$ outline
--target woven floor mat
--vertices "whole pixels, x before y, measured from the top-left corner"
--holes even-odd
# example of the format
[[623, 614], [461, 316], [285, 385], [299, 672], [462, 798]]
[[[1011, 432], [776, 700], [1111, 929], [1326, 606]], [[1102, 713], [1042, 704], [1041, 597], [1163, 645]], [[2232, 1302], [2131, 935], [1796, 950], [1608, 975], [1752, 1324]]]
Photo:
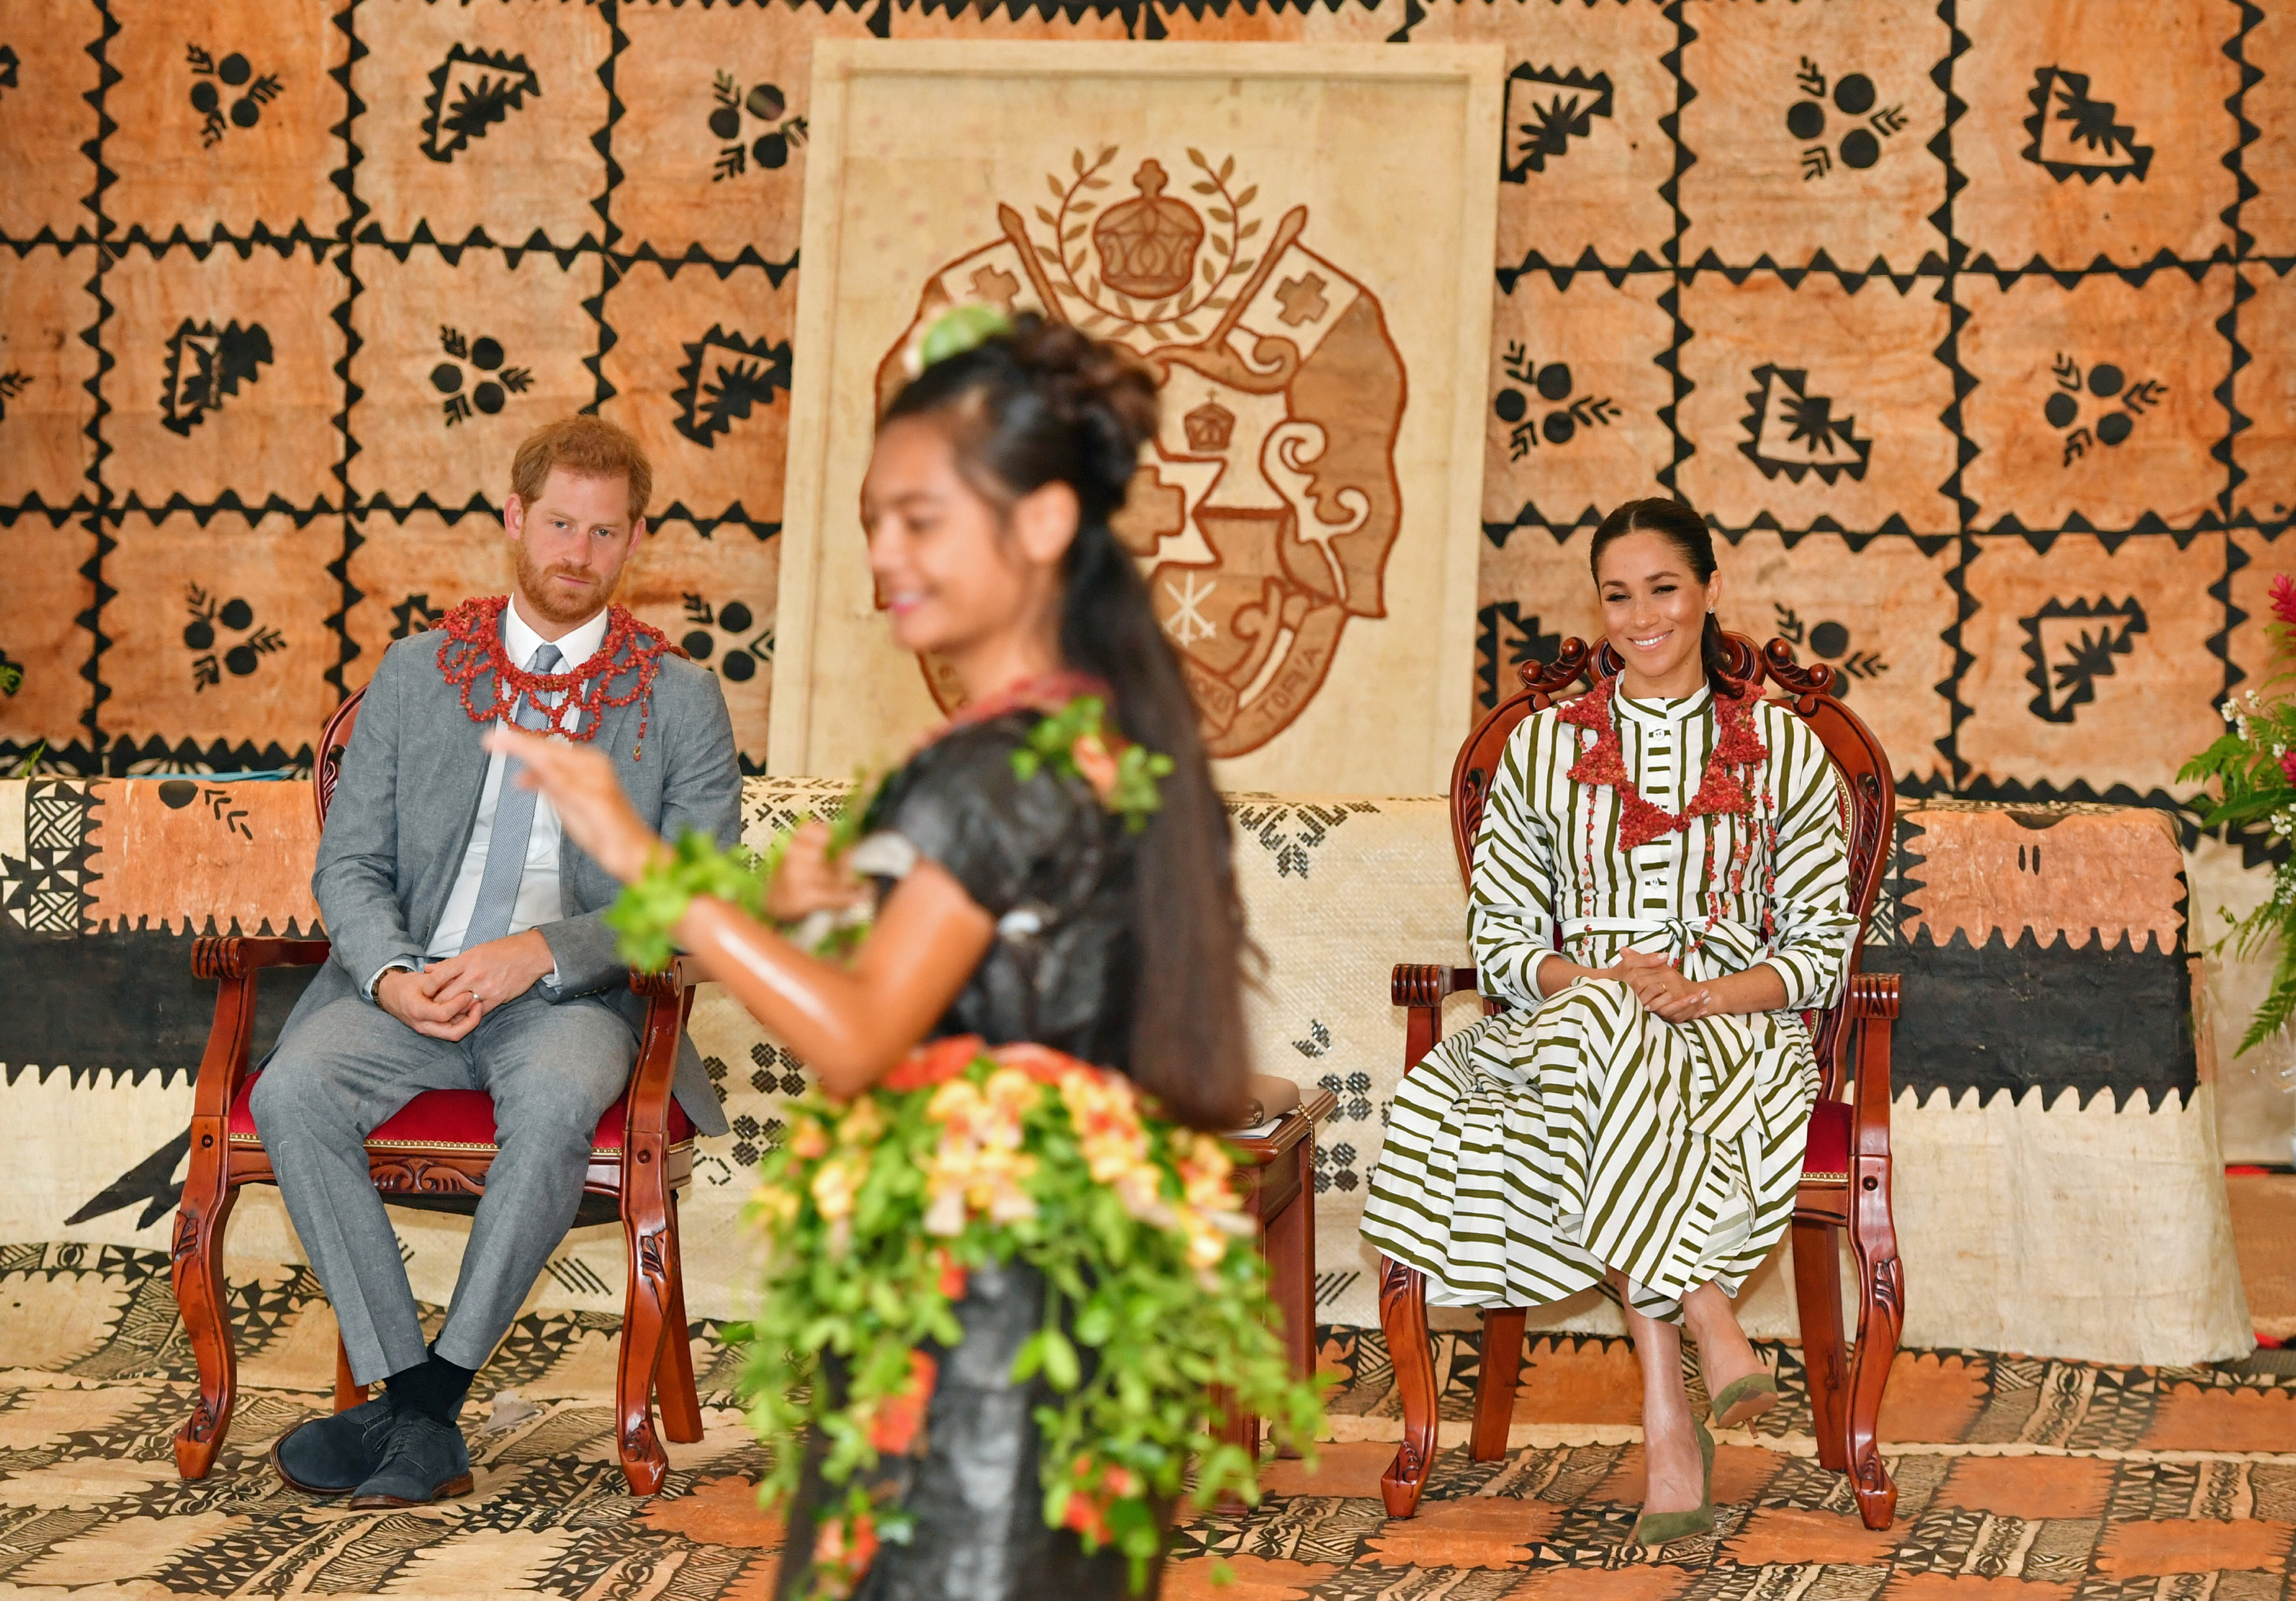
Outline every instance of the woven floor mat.
[[[1418, 1516], [1389, 1520], [1376, 1489], [1398, 1431], [1388, 1356], [1377, 1330], [1324, 1330], [1322, 1361], [1339, 1381], [1318, 1471], [1271, 1462], [1259, 1508], [1195, 1517], [1182, 1527], [1162, 1594], [1251, 1601], [1615, 1597], [1628, 1601], [1857, 1601], [1960, 1597], [2063, 1601], [2141, 1595], [2161, 1601], [2263, 1601], [2282, 1597], [2296, 1516], [2296, 1376], [2215, 1369], [2119, 1368], [1967, 1351], [1900, 1353], [1882, 1429], [1901, 1498], [1893, 1529], [1865, 1531], [1841, 1476], [1817, 1465], [1799, 1352], [1772, 1346], [1785, 1402], [1756, 1426], [1725, 1434], [1716, 1469], [1718, 1529], [1652, 1555], [1626, 1543], [1642, 1495], [1636, 1369], [1623, 1341], [1538, 1339], [1526, 1348], [1508, 1457], [1476, 1464], [1462, 1447], [1480, 1352], [1472, 1335], [1438, 1335], [1446, 1442]], [[706, 1325], [693, 1334], [707, 1432], [701, 1443], [672, 1446], [666, 1490], [650, 1501], [629, 1497], [615, 1460], [610, 1410], [615, 1320], [586, 1312], [523, 1318], [480, 1378], [464, 1417], [477, 1472], [473, 1494], [431, 1508], [361, 1514], [287, 1490], [266, 1460], [277, 1434], [330, 1404], [334, 1323], [307, 1270], [286, 1268], [232, 1285], [242, 1383], [228, 1441], [207, 1480], [179, 1479], [169, 1442], [192, 1406], [193, 1369], [159, 1253], [53, 1244], [0, 1247], [0, 1596], [330, 1595], [765, 1597], [778, 1567], [781, 1525], [756, 1510], [753, 1484], [767, 1463], [734, 1405], [736, 1361]], [[1215, 1591], [1211, 1572], [1224, 1561], [1237, 1582]]]

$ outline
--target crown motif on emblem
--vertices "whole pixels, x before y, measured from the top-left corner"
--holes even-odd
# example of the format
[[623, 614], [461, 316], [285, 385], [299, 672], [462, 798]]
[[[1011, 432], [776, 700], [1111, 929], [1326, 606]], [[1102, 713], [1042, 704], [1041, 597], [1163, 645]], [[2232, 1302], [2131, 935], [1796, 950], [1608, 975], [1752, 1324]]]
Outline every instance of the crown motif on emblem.
[[1182, 422], [1190, 448], [1199, 451], [1219, 451], [1226, 448], [1231, 439], [1235, 421], [1234, 415], [1214, 399], [1185, 414]]
[[1185, 291], [1192, 281], [1196, 254], [1205, 237], [1205, 225], [1193, 209], [1183, 201], [1160, 197], [1168, 176], [1156, 160], [1144, 160], [1133, 179], [1139, 197], [1111, 207], [1093, 227], [1093, 239], [1101, 259], [1103, 282], [1118, 292], [1141, 300], [1160, 300]]

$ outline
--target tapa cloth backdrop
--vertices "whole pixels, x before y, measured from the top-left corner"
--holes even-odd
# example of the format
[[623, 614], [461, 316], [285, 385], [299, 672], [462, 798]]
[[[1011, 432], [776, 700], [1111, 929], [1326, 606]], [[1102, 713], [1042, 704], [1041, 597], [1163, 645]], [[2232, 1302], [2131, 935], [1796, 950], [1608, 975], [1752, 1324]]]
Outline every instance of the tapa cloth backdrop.
[[[624, 595], [721, 674], [750, 768], [767, 766], [814, 45], [824, 39], [1499, 44], [1505, 52], [1496, 171], [1489, 338], [1479, 382], [1485, 441], [1472, 693], [1490, 705], [1519, 660], [1596, 630], [1585, 549], [1598, 513], [1630, 496], [1681, 492], [1718, 527], [1731, 626], [1833, 662], [1913, 794], [2172, 802], [2177, 762], [2210, 734], [2211, 705], [2267, 669], [2269, 586], [2296, 494], [2296, 14], [2226, 0], [1668, 4], [1656, 0], [1081, 0], [1062, 6], [904, 0], [663, 5], [275, 0], [10, 0], [0, 7], [0, 655], [26, 677], [0, 703], [0, 761], [45, 740], [51, 773], [266, 768], [305, 759], [326, 710], [370, 674], [382, 647], [466, 595], [504, 589], [509, 567], [488, 540], [516, 440], [540, 420], [592, 406], [643, 437], [658, 467], [655, 523]], [[2225, 1065], [2243, 1159], [2287, 1160], [2284, 1041]], [[1408, 130], [1368, 127], [1317, 151], [1374, 207], [1425, 175], [1385, 168]], [[2254, 854], [2234, 850], [2194, 917], [2265, 892]], [[1384, 696], [1347, 710], [1356, 727], [1429, 715]]]
[[[2185, 881], [2175, 839], [2157, 811], [1936, 803], [1906, 810], [1865, 961], [1906, 975], [1895, 1045], [1895, 1210], [1907, 1282], [1907, 1342], [2184, 1364], [2246, 1352], [2251, 1342], [2233, 1253], [2215, 1126], [2211, 1024], [2193, 1010], [2195, 961], [2184, 944]], [[190, 979], [189, 949], [197, 932], [309, 931], [316, 915], [306, 880], [317, 836], [303, 784], [41, 780], [0, 783], [0, 1242], [95, 1241], [165, 1250], [187, 1143], [192, 1076], [213, 1013], [213, 987]], [[1243, 899], [1270, 966], [1250, 1014], [1258, 1064], [1333, 1091], [1339, 1105], [1316, 1135], [1317, 1321], [1374, 1325], [1376, 1267], [1357, 1230], [1363, 1194], [1401, 1061], [1403, 1014], [1388, 999], [1395, 960], [1464, 962], [1464, 901], [1441, 800], [1230, 795]], [[801, 1066], [712, 985], [697, 999], [693, 1030], [734, 1125], [730, 1137], [702, 1142], [682, 1222], [690, 1308], [698, 1318], [737, 1314], [755, 1270], [755, 1244], [739, 1226], [753, 1162], [778, 1132], [784, 1102], [805, 1087]], [[618, 1310], [626, 1271], [619, 1228], [578, 1231], [550, 1262], [535, 1304], [559, 1310]], [[446, 1301], [467, 1229], [460, 1219], [394, 1211], [418, 1295]], [[229, 1252], [240, 1268], [301, 1260], [275, 1191], [254, 1188], [234, 1214]], [[745, 786], [745, 837], [759, 848], [799, 812], [834, 806], [842, 789], [824, 780], [759, 780]], [[1751, 1332], [1781, 1336], [1795, 1331], [1787, 1263], [1757, 1275], [1742, 1309]], [[1543, 1325], [1616, 1330], [1615, 1314], [1592, 1296], [1540, 1315]], [[299, 981], [278, 973], [263, 980], [258, 1049], [283, 1021]]]
[[[799, 332], [771, 767], [778, 774], [838, 774], [882, 762], [963, 697], [955, 681], [884, 649], [885, 620], [865, 546], [851, 530], [879, 411], [900, 390], [926, 331], [957, 303], [1037, 311], [1132, 349], [1158, 381], [1163, 415], [1114, 524], [1179, 655], [1224, 785], [1325, 792], [1442, 785], [1469, 727], [1482, 412], [1474, 381], [1489, 329], [1484, 284], [1496, 177], [1488, 164], [1459, 160], [1496, 140], [1503, 65], [1496, 45], [1398, 53], [1374, 46], [1003, 45], [833, 42], [816, 50]], [[1373, 702], [1413, 707], [1409, 717], [1365, 718]]]

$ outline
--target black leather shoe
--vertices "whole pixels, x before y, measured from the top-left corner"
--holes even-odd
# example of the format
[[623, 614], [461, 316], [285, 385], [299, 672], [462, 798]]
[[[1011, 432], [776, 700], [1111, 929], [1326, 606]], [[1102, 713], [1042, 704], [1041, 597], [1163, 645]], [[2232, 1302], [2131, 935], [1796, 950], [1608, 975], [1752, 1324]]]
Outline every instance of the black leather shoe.
[[348, 1409], [302, 1424], [283, 1434], [272, 1448], [271, 1459], [281, 1478], [290, 1486], [308, 1494], [328, 1498], [347, 1494], [373, 1474], [383, 1460], [393, 1416], [392, 1404], [387, 1394]]
[[373, 1474], [357, 1486], [348, 1505], [355, 1510], [384, 1509], [416, 1506], [471, 1492], [473, 1483], [468, 1450], [460, 1430], [411, 1408], [396, 1414], [390, 1424], [382, 1459]]

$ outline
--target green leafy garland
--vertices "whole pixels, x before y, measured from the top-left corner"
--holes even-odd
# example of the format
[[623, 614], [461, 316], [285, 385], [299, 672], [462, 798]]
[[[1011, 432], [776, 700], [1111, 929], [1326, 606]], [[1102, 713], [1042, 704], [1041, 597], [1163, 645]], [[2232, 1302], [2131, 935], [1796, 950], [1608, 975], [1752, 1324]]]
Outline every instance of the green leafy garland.
[[[2178, 782], [2214, 784], [2216, 797], [2201, 796], [2195, 803], [2202, 827], [2256, 828], [2281, 841], [2296, 840], [2296, 702], [2286, 694], [2296, 675], [2286, 664], [2296, 641], [2296, 587], [2285, 574], [2276, 577], [2270, 589], [2276, 653], [2283, 658], [2282, 669], [2219, 709], [2230, 729], [2178, 770]], [[2219, 946], [2230, 945], [2243, 956], [2252, 956], [2276, 940], [2280, 945], [2270, 989], [2242, 1040], [2236, 1056], [2285, 1029], [2296, 1013], [2296, 856], [2276, 869], [2270, 898], [2243, 917], [2224, 914], [2231, 928]]]
[[849, 1104], [810, 1092], [792, 1105], [787, 1138], [764, 1159], [748, 1215], [771, 1244], [758, 1318], [726, 1333], [748, 1353], [742, 1384], [754, 1433], [774, 1450], [761, 1499], [784, 1506], [798, 1488], [808, 1429], [826, 1445], [821, 1472], [831, 1490], [810, 1548], [785, 1558], [811, 1564], [809, 1596], [827, 1601], [851, 1594], [882, 1542], [906, 1543], [914, 1530], [882, 1464], [922, 1449], [922, 1424], [937, 1368], [921, 1344], [955, 1345], [963, 1333], [954, 1312], [971, 1269], [988, 1262], [1029, 1264], [1046, 1280], [1046, 1322], [1022, 1348], [1013, 1377], [1042, 1377], [1055, 1399], [1037, 1410], [1046, 1525], [1076, 1530], [1088, 1552], [1111, 1544], [1128, 1556], [1136, 1590], [1162, 1545], [1163, 1510], [1181, 1497], [1191, 1462], [1197, 1506], [1230, 1493], [1257, 1502], [1256, 1464], [1211, 1432], [1219, 1400], [1271, 1421], [1275, 1437], [1310, 1452], [1322, 1419], [1317, 1388], [1292, 1376], [1224, 1143], [1157, 1119], [1127, 1080], [1037, 1046], [988, 1050], [972, 1039], [937, 1042]]
[[[768, 886], [797, 830], [814, 819], [808, 813], [783, 829], [762, 856], [742, 845], [722, 851], [701, 831], [689, 830], [623, 891], [603, 919], [618, 936], [623, 958], [644, 972], [660, 971], [675, 952], [674, 931], [696, 896], [724, 899], [763, 922]], [[1044, 715], [1010, 757], [1015, 777], [1027, 784], [1043, 771], [1087, 783], [1108, 812], [1123, 817], [1128, 832], [1138, 833], [1162, 804], [1158, 783], [1174, 769], [1169, 757], [1118, 739], [1107, 730], [1105, 699], [1087, 693]], [[889, 775], [858, 779], [830, 825], [829, 855], [837, 860], [858, 842]], [[805, 943], [819, 956], [840, 955], [858, 944], [868, 928], [865, 920], [808, 928]]]
[[1171, 757], [1127, 743], [1112, 752], [1104, 726], [1106, 705], [1101, 696], [1087, 694], [1076, 697], [1062, 709], [1046, 717], [1030, 730], [1024, 746], [1011, 755], [1014, 776], [1025, 784], [1046, 766], [1064, 777], [1082, 777], [1096, 791], [1105, 809], [1124, 817], [1128, 832], [1139, 833], [1161, 803], [1158, 783], [1174, 770]]

